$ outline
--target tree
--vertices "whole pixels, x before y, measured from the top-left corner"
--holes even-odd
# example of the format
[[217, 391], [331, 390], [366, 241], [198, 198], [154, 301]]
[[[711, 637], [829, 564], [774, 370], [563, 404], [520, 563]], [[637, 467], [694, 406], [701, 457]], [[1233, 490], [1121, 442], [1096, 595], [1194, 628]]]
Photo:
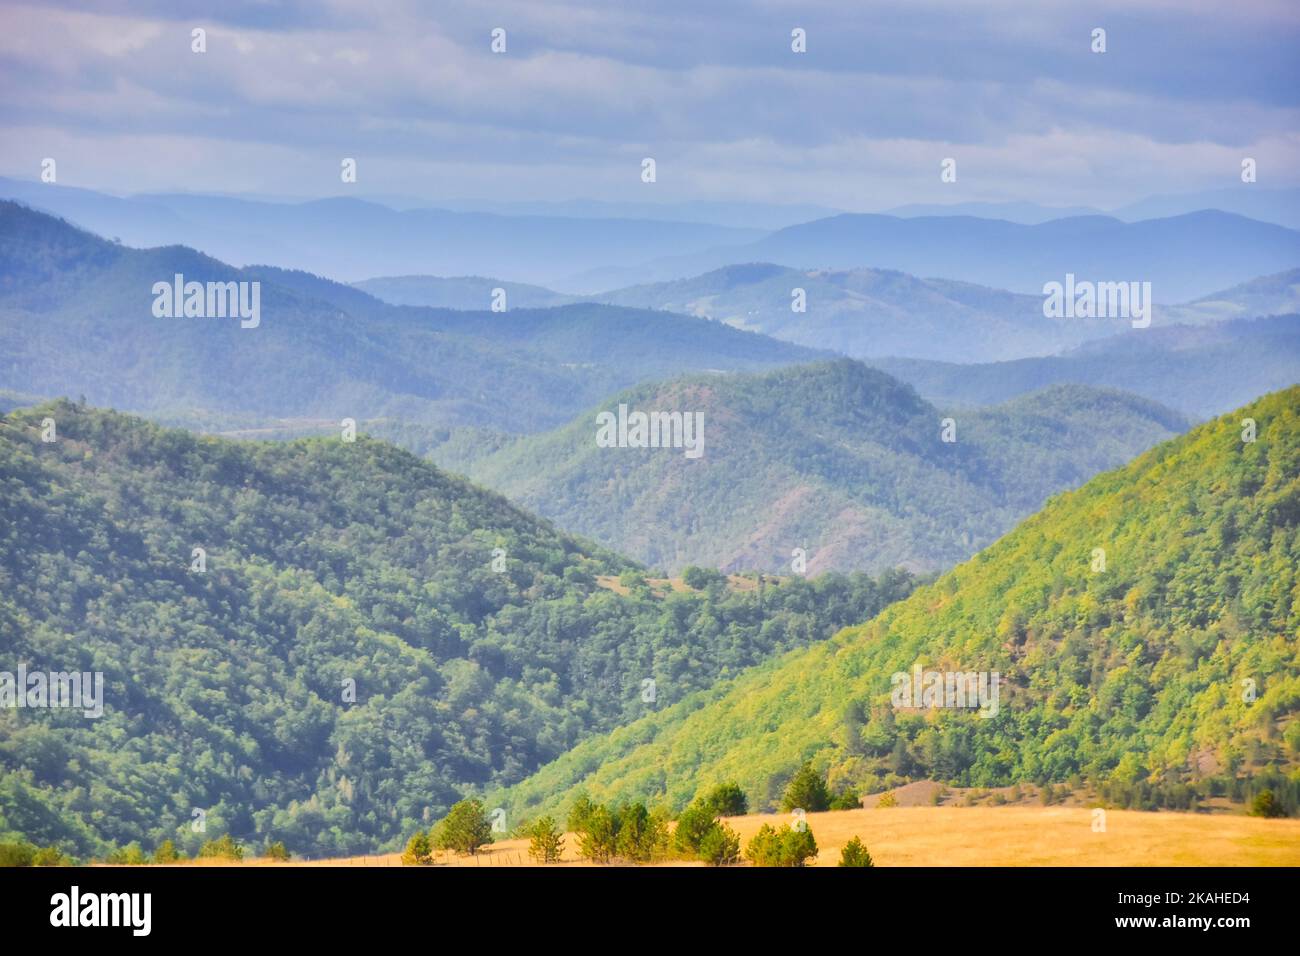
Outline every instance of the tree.
[[565, 841], [562, 833], [557, 827], [553, 818], [549, 816], [543, 816], [535, 821], [526, 829], [525, 834], [530, 837], [529, 856], [536, 861], [544, 864], [561, 861]]
[[745, 857], [757, 866], [770, 867], [803, 867], [808, 859], [816, 856], [818, 851], [815, 840], [810, 830], [806, 828], [794, 830], [788, 824], [775, 831], [769, 824], [763, 824], [745, 848]]
[[1259, 792], [1253, 799], [1249, 813], [1252, 816], [1271, 818], [1283, 817], [1287, 815], [1285, 808], [1277, 801], [1272, 789], [1266, 789]]
[[612, 859], [617, 850], [617, 828], [615, 819], [607, 807], [595, 805], [586, 814], [579, 832], [579, 851], [582, 857], [594, 862], [607, 863]]
[[448, 849], [463, 854], [475, 854], [481, 846], [491, 843], [491, 823], [479, 801], [474, 799], [457, 802], [437, 827], [435, 842], [438, 849]]
[[408, 842], [406, 848], [401, 857], [401, 861], [404, 866], [417, 866], [429, 865], [432, 861], [432, 855], [430, 841], [427, 832], [420, 830], [413, 835]]
[[267, 845], [265, 856], [269, 859], [282, 862], [286, 862], [291, 859], [291, 855], [282, 841], [276, 841]]
[[716, 813], [707, 805], [706, 801], [697, 799], [690, 804], [679, 816], [673, 835], [673, 847], [685, 856], [695, 856], [699, 850], [703, 837], [715, 823]]
[[807, 812], [818, 812], [828, 810], [830, 803], [830, 796], [824, 780], [813, 768], [810, 762], [805, 762], [796, 773], [787, 786], [782, 799], [782, 810], [787, 812], [801, 808]]
[[717, 786], [704, 797], [704, 804], [717, 816], [740, 816], [748, 813], [748, 802], [744, 793], [735, 782], [727, 782]]
[[155, 850], [153, 858], [155, 863], [160, 864], [167, 864], [176, 862], [180, 860], [181, 856], [175, 845], [174, 841], [168, 839], [161, 842]]
[[842, 867], [874, 867], [873, 861], [869, 853], [858, 837], [854, 836], [849, 842], [842, 847], [840, 860], [837, 866]]
[[71, 861], [57, 847], [38, 847], [33, 855], [31, 865], [35, 867], [48, 867], [69, 866]]
[[575, 833], [582, 833], [586, 828], [588, 819], [596, 806], [585, 792], [579, 792], [572, 804], [567, 819], [568, 830]]
[[730, 865], [738, 862], [740, 854], [740, 842], [738, 834], [726, 823], [714, 820], [699, 842], [698, 855], [700, 859], [712, 866]]

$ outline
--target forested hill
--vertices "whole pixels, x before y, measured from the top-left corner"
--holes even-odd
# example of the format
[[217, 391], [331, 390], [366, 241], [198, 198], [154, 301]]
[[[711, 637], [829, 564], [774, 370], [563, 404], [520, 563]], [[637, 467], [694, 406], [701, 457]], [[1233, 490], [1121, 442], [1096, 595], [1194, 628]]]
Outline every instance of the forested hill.
[[106, 686], [103, 717], [89, 720], [80, 711], [0, 708], [0, 833], [87, 854], [137, 840], [148, 851], [169, 838], [193, 852], [202, 838], [189, 828], [194, 810], [206, 811], [208, 836], [227, 832], [258, 847], [274, 836], [299, 853], [349, 853], [392, 844], [472, 789], [513, 783], [587, 736], [671, 703], [772, 655], [822, 639], [912, 590], [907, 574], [889, 574], [878, 583], [861, 576], [728, 583], [717, 574], [693, 574], [696, 590], [652, 589], [635, 566], [385, 443], [363, 437], [248, 443], [202, 437], [64, 401], [9, 413], [0, 429], [0, 671], [103, 671]]
[[[0, 389], [37, 396], [85, 395], [89, 402], [218, 429], [297, 419], [366, 421], [378, 419], [431, 429], [474, 424], [516, 434], [557, 426], [605, 395], [639, 382], [698, 370], [770, 368], [819, 356], [808, 349], [699, 318], [585, 303], [544, 310], [479, 311], [398, 308], [346, 285], [303, 272], [260, 266], [238, 268], [183, 246], [133, 250], [12, 202], [0, 202]], [[155, 316], [154, 283], [171, 284], [179, 273], [187, 283], [245, 283], [249, 305], [255, 282], [260, 296], [258, 321], [211, 317]]]
[[[940, 570], [966, 558], [1042, 505], [1048, 496], [1125, 461], [1187, 427], [1184, 417], [1145, 398], [1078, 385], [1053, 387], [995, 408], [952, 413], [951, 433], [944, 436], [948, 413], [922, 400], [910, 386], [851, 359], [839, 360], [754, 374], [698, 376], [630, 389], [550, 433], [522, 438], [489, 456], [447, 464], [566, 527], [652, 565], [677, 568], [690, 563], [771, 571], [790, 567], [794, 548], [805, 550], [809, 569], [874, 570], [901, 565], [923, 570]], [[598, 448], [596, 413], [623, 405], [635, 409], [703, 414], [703, 454], [693, 459], [674, 449]]]
[[[1300, 387], [1292, 387], [1197, 428], [1053, 501], [998, 542], [862, 626], [763, 666], [682, 705], [580, 746], [509, 794], [516, 813], [564, 806], [580, 788], [599, 801], [636, 797], [682, 805], [699, 790], [720, 782], [739, 781], [754, 807], [769, 807], [804, 759], [829, 774], [834, 789], [851, 783], [867, 793], [920, 777], [977, 787], [1034, 782], [1092, 781], [1105, 798], [1132, 807], [1187, 806], [1193, 795], [1240, 795], [1266, 780], [1294, 811], [1300, 743]], [[936, 672], [999, 672], [1002, 681], [997, 716], [984, 719], [971, 709], [905, 709], [892, 706], [893, 675], [919, 666]], [[1254, 420], [1255, 441], [1244, 441], [1246, 419]]]

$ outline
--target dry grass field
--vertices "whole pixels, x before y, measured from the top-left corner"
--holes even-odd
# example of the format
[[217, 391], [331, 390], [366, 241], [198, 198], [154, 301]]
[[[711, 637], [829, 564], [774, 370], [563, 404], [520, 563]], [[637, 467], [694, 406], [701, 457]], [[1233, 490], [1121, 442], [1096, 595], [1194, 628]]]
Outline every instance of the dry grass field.
[[[1085, 807], [985, 807], [917, 806], [882, 809], [860, 809], [809, 814], [807, 820], [821, 851], [814, 865], [835, 866], [842, 846], [857, 835], [866, 844], [877, 866], [1296, 866], [1300, 866], [1300, 820], [1268, 820], [1244, 816], [1107, 810], [1104, 832], [1094, 832], [1092, 811]], [[469, 866], [533, 866], [527, 855], [527, 840], [501, 840], [476, 856], [436, 855], [438, 865]], [[332, 866], [401, 866], [399, 854], [296, 862], [287, 865]], [[764, 822], [777, 826], [791, 821], [787, 815], [768, 814], [732, 818], [728, 822], [741, 835], [742, 847]], [[575, 837], [566, 836], [563, 867], [592, 865], [577, 860]], [[240, 865], [286, 865], [252, 859]], [[688, 862], [674, 862], [660, 865], [702, 865]]]

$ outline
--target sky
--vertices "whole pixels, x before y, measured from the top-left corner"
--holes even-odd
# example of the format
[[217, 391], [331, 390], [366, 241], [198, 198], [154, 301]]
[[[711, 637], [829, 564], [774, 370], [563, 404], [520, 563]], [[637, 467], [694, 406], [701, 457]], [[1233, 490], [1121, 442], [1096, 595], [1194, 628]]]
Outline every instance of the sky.
[[[1295, 0], [1072, 0], [911, 0], [905, 3], [660, 0], [653, 2], [232, 2], [200, 5], [185, 0], [20, 4], [0, 2], [0, 175], [35, 180], [45, 157], [55, 158], [59, 184], [116, 192], [208, 192], [310, 197], [345, 194], [500, 200], [723, 201], [810, 203], [865, 212], [915, 202], [1016, 201], [1109, 208], [1153, 194], [1234, 187], [1245, 157], [1255, 158], [1262, 187], [1300, 186], [1300, 3]], [[357, 159], [357, 183], [339, 180], [344, 157]], [[941, 162], [956, 159], [956, 182], [941, 183]], [[1091, 52], [1093, 29], [1106, 30], [1106, 53]], [[805, 30], [807, 53], [791, 51], [793, 29]], [[194, 28], [206, 30], [206, 53], [191, 51]], [[656, 182], [641, 181], [645, 157], [656, 160]], [[505, 29], [506, 52], [490, 50], [495, 28]]]

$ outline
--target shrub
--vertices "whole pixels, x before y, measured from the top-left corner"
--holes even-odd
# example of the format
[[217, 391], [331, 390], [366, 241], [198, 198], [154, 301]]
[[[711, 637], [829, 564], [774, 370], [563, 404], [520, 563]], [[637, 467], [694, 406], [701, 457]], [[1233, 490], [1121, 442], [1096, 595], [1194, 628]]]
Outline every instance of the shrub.
[[421, 866], [431, 864], [432, 860], [431, 846], [428, 834], [424, 831], [418, 831], [410, 838], [400, 860], [403, 866]]
[[0, 843], [0, 867], [31, 867], [33, 863], [37, 848], [27, 843]]
[[818, 851], [811, 831], [806, 828], [794, 830], [787, 824], [776, 830], [764, 823], [746, 847], [745, 857], [757, 866], [772, 867], [803, 867], [808, 859], [816, 856]]
[[834, 810], [843, 810], [856, 809], [861, 806], [861, 799], [856, 789], [849, 787], [844, 790], [840, 793], [830, 802], [829, 809]]
[[1252, 816], [1268, 818], [1279, 818], [1287, 815], [1285, 808], [1277, 801], [1272, 790], [1266, 789], [1258, 793], [1253, 799], [1249, 813]]
[[730, 826], [720, 821], [714, 821], [699, 841], [698, 855], [700, 859], [712, 866], [730, 865], [738, 862], [740, 855], [740, 840], [738, 835]]
[[226, 859], [240, 862], [243, 858], [243, 847], [236, 843], [229, 833], [219, 838], [208, 841], [202, 845], [197, 856], [201, 858], [209, 858]]
[[491, 824], [479, 800], [461, 800], [454, 805], [438, 826], [434, 842], [439, 849], [448, 849], [463, 854], [474, 854], [482, 846], [491, 842]]
[[856, 835], [842, 848], [840, 860], [837, 866], [842, 867], [875, 867], [869, 852]]
[[31, 865], [38, 867], [47, 867], [68, 866], [71, 862], [68, 857], [55, 847], [36, 848]]
[[291, 853], [288, 851], [283, 842], [278, 841], [267, 844], [265, 855], [268, 859], [282, 862], [291, 860]]
[[564, 845], [564, 837], [551, 816], [544, 816], [535, 821], [524, 831], [530, 839], [529, 856], [536, 861], [544, 864], [561, 861]]
[[155, 850], [153, 858], [154, 862], [160, 864], [166, 864], [176, 862], [182, 857], [172, 840], [168, 839], [163, 841]]
[[808, 812], [817, 812], [827, 810], [830, 804], [830, 796], [825, 783], [821, 776], [813, 768], [810, 762], [805, 762], [796, 773], [787, 786], [782, 799], [782, 810], [787, 812], [801, 808]]
[[898, 803], [897, 798], [894, 792], [890, 791], [882, 795], [878, 800], [876, 807], [881, 808], [897, 807]]

